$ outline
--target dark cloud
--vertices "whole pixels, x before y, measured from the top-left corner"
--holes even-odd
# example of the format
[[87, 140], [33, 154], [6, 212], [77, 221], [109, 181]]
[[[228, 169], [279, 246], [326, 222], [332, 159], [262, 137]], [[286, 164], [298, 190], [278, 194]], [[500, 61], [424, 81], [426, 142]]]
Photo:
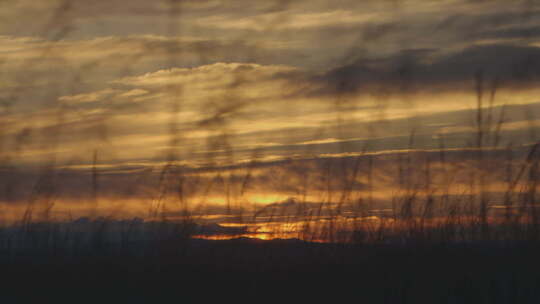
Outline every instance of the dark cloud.
[[483, 71], [487, 76], [500, 79], [504, 82], [519, 86], [522, 84], [528, 85], [532, 82], [537, 82], [540, 75], [540, 48], [535, 47], [504, 45], [487, 45], [468, 48], [461, 52], [446, 57], [425, 68], [426, 72], [424, 81], [430, 79], [442, 82], [461, 82], [465, 81], [469, 78], [477, 71]]
[[497, 29], [493, 30], [488, 30], [478, 34], [477, 38], [486, 39], [533, 39], [537, 40], [540, 39], [540, 26], [536, 25], [531, 26], [516, 26], [508, 28]]
[[445, 89], [450, 90], [461, 89], [470, 90], [474, 75], [480, 71], [488, 78], [497, 79], [505, 85], [520, 87], [529, 87], [537, 83], [540, 77], [540, 48], [531, 46], [520, 46], [501, 44], [468, 47], [464, 50], [440, 56], [441, 50], [418, 49], [401, 51], [398, 55], [377, 59], [361, 59], [351, 64], [334, 69], [321, 76], [315, 77], [314, 82], [320, 84], [324, 87], [323, 91], [315, 92], [315, 94], [324, 93], [330, 94], [366, 92], [371, 93], [381, 90], [392, 92], [399, 92], [410, 89], [415, 90]]
[[222, 235], [239, 235], [248, 233], [247, 228], [245, 227], [228, 227], [222, 226], [218, 224], [209, 224], [205, 225], [201, 225], [197, 226], [196, 233], [196, 234], [200, 236], [205, 235], [203, 236]]

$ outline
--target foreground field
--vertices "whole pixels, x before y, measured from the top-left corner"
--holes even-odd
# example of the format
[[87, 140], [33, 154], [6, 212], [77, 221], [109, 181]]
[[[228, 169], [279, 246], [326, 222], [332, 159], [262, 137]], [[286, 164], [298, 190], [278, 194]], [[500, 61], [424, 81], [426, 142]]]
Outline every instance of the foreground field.
[[[540, 269], [537, 259], [540, 247], [530, 242], [480, 242], [455, 244], [355, 245], [311, 243], [298, 240], [281, 240], [265, 241], [249, 239], [237, 239], [225, 241], [191, 240], [172, 240], [149, 244], [145, 242], [132, 243], [126, 251], [118, 252], [105, 246], [81, 251], [75, 255], [59, 250], [54, 253], [31, 251], [10, 256], [5, 251], [0, 260], [2, 272], [1, 303], [163, 303], [171, 301], [184, 303], [205, 302], [212, 300], [241, 302], [268, 301], [293, 301], [328, 300], [333, 302], [350, 301], [369, 303], [536, 303], [540, 300]], [[155, 250], [150, 251], [144, 249], [151, 245]]]

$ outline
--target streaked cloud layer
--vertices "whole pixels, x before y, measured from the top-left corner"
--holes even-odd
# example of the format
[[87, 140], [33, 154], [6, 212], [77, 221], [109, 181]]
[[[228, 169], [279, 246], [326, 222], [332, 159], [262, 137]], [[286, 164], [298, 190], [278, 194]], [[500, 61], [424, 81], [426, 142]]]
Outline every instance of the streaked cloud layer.
[[500, 144], [524, 144], [537, 140], [538, 86], [540, 78], [540, 7], [536, 1], [478, 1], [456, 0], [434, 1], [321, 1], [256, 1], [166, 1], [118, 0], [96, 3], [80, 0], [36, 1], [8, 1], [0, 3], [0, 99], [2, 103], [4, 155], [17, 163], [43, 163], [51, 159], [69, 165], [91, 164], [94, 151], [100, 151], [100, 161], [120, 166], [129, 162], [162, 163], [173, 150], [183, 161], [201, 164], [244, 161], [256, 154], [271, 158], [312, 155], [408, 149], [410, 134], [415, 130], [417, 148], [432, 148], [439, 144], [436, 139], [444, 135], [450, 148], [467, 148], [477, 129], [474, 122], [479, 96], [493, 127], [502, 121]]

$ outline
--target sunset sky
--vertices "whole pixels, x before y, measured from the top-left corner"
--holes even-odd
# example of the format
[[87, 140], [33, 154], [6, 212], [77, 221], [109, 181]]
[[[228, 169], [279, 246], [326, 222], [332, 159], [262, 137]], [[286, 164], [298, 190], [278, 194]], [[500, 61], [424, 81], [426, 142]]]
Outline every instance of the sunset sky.
[[[93, 1], [81, 0], [2, 0], [0, 4], [0, 49], [1, 153], [4, 164], [29, 168], [51, 165], [77, 170], [99, 167], [101, 172], [124, 173], [163, 165], [174, 160], [188, 166], [203, 168], [230, 165], [253, 160], [275, 162], [290, 158], [341, 157], [367, 152], [382, 154], [411, 149], [451, 149], [455, 151], [475, 147], [479, 103], [483, 109], [482, 126], [484, 132], [494, 131], [500, 123], [500, 139], [484, 136], [482, 146], [528, 145], [538, 140], [540, 101], [540, 2], [532, 0], [508, 1], [428, 0], [335, 0], [280, 0], [258, 1], [236, 0], [172, 0], [166, 1], [126, 0]], [[274, 199], [287, 199], [285, 194]]]
[[[494, 120], [498, 119], [502, 105], [508, 105], [503, 130], [512, 135], [517, 144], [527, 142], [530, 126], [537, 127], [540, 56], [540, 8], [536, 1], [448, 1], [243, 1], [169, 1], [115, 0], [97, 3], [80, 0], [45, 1], [7, 0], [0, 3], [0, 78], [4, 154], [19, 148], [18, 161], [39, 162], [53, 152], [62, 161], [73, 164], [89, 164], [95, 149], [102, 150], [102, 161], [112, 164], [162, 161], [175, 142], [181, 159], [205, 159], [232, 151], [236, 160], [249, 159], [255, 150], [267, 157], [312, 153], [358, 152], [367, 147], [372, 150], [403, 150], [413, 129], [418, 138], [417, 147], [426, 148], [438, 143], [432, 139], [443, 134], [454, 147], [463, 146], [476, 128], [474, 123], [476, 104], [475, 74], [482, 74], [484, 94], [483, 105], [487, 107], [494, 91]], [[177, 138], [171, 141], [171, 127], [175, 129]]]

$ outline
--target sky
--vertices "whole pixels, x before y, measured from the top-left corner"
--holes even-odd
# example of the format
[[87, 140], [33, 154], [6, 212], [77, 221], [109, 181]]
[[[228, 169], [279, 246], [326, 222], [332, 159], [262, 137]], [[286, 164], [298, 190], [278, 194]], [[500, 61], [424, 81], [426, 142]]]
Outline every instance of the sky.
[[104, 1], [68, 0], [0, 0], [0, 154], [6, 167], [17, 167], [21, 176], [40, 174], [25, 172], [38, 168], [59, 167], [86, 173], [96, 168], [118, 177], [174, 162], [209, 173], [215, 166], [231, 168], [240, 163], [265, 162], [276, 164], [288, 159], [325, 157], [342, 158], [367, 152], [377, 154], [414, 150], [453, 149], [458, 151], [478, 147], [478, 131], [500, 134], [483, 136], [480, 146], [496, 147], [528, 145], [538, 141], [540, 101], [540, 3], [534, 0], [494, 1], [450, 0], [365, 0], [271, 0], [259, 1], [237, 0], [116, 0]]

